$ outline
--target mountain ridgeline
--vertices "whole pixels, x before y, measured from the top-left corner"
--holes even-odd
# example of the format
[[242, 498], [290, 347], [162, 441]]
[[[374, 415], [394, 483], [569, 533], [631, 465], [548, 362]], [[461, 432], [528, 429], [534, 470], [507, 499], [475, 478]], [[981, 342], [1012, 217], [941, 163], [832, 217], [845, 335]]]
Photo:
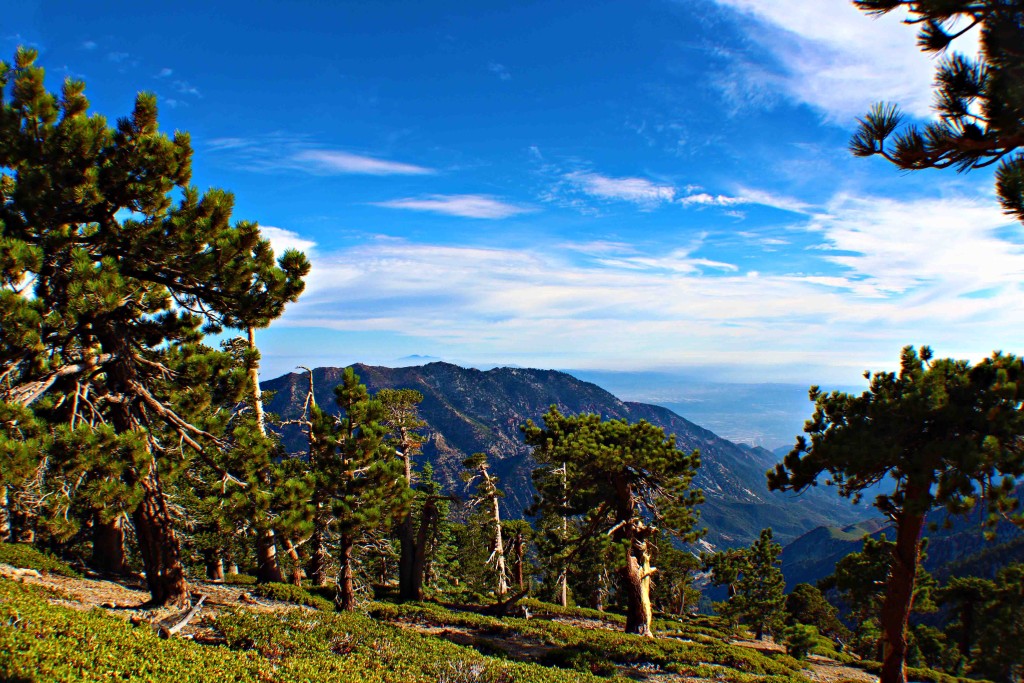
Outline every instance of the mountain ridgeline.
[[[783, 543], [819, 526], [847, 525], [865, 517], [865, 509], [855, 508], [826, 489], [813, 489], [799, 496], [768, 492], [764, 474], [778, 459], [771, 451], [734, 444], [668, 410], [654, 405], [621, 401], [604, 389], [559, 371], [500, 367], [484, 372], [437, 361], [420, 367], [388, 368], [358, 364], [353, 367], [372, 394], [384, 388], [405, 388], [419, 390], [425, 397], [418, 411], [427, 424], [422, 460], [430, 461], [446, 490], [460, 497], [469, 494], [460, 477], [463, 459], [476, 452], [487, 452], [504, 491], [504, 513], [519, 518], [534, 499], [531, 475], [534, 464], [519, 427], [529, 419], [537, 421], [553, 403], [566, 414], [597, 413], [605, 419], [645, 420], [676, 436], [679, 447], [686, 452], [699, 448], [702, 464], [695, 484], [705, 492], [701, 523], [710, 529], [706, 540], [717, 546], [747, 546], [764, 527], [771, 527]], [[301, 414], [309, 386], [309, 375], [293, 373], [262, 383], [263, 389], [274, 393], [266, 408], [284, 420], [296, 419]], [[336, 411], [332, 389], [341, 382], [343, 368], [325, 367], [312, 370], [315, 400], [323, 409]], [[299, 427], [287, 426], [281, 430], [286, 449], [291, 453], [305, 453], [307, 446]]]

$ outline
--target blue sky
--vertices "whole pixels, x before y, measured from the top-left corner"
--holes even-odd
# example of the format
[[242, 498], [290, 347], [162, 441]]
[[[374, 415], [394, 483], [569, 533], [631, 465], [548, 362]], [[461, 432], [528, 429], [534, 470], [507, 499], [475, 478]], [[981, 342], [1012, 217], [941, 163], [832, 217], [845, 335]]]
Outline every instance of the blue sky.
[[502, 364], [557, 368], [697, 370], [716, 380], [852, 382], [862, 370], [893, 367], [902, 344], [931, 344], [938, 354], [978, 359], [997, 348], [1020, 353], [1024, 337], [1022, 228], [1002, 214], [993, 194], [991, 173], [900, 173], [881, 160], [852, 159], [845, 147], [858, 115], [877, 99], [898, 101], [912, 118], [927, 119], [933, 61], [916, 50], [913, 30], [892, 17], [872, 20], [843, 0], [640, 0], [616, 2], [267, 2], [81, 3], [20, 1], [5, 8], [0, 47], [8, 59], [18, 43], [36, 47], [54, 90], [66, 75], [84, 79], [94, 109], [112, 120], [127, 113], [139, 89], [158, 94], [162, 128], [192, 133], [195, 185], [229, 189], [236, 194], [236, 218], [258, 220], [277, 247], [299, 246], [314, 265], [305, 296], [259, 337], [268, 378], [302, 365], [378, 363], [418, 354], [479, 366]]

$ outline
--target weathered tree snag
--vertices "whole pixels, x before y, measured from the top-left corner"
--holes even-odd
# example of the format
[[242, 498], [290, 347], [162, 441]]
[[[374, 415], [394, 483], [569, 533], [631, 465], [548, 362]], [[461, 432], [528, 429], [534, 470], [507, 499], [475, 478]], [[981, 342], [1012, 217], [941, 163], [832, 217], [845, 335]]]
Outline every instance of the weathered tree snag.
[[627, 600], [625, 632], [653, 636], [651, 628], [653, 616], [650, 594], [651, 579], [655, 571], [650, 565], [650, 556], [647, 538], [651, 530], [640, 522], [635, 525], [628, 525], [627, 535], [630, 539], [630, 549], [627, 555], [625, 564], [619, 570]]
[[126, 570], [124, 547], [124, 538], [123, 519], [120, 515], [112, 520], [105, 522], [101, 519], [99, 512], [95, 512], [93, 523], [93, 544], [91, 560], [92, 567], [101, 572], [113, 574], [124, 574]]
[[525, 539], [522, 530], [518, 530], [512, 540], [512, 546], [514, 550], [515, 560], [513, 564], [513, 577], [519, 589], [525, 588], [524, 568], [525, 560]]
[[283, 583], [283, 576], [277, 558], [275, 536], [272, 529], [265, 529], [257, 533], [257, 566], [256, 573], [257, 583]]
[[179, 541], [173, 529], [172, 521], [156, 469], [156, 465], [153, 461], [148, 472], [136, 483], [143, 489], [143, 498], [132, 514], [132, 518], [151, 597], [151, 604], [158, 605], [168, 604], [185, 608], [189, 603], [189, 592], [181, 562]]
[[201, 596], [197, 602], [187, 613], [181, 620], [169, 628], [161, 626], [159, 629], [159, 635], [164, 638], [168, 638], [173, 636], [187, 625], [200, 611], [205, 600], [205, 596]]
[[[260, 529], [257, 535], [257, 583], [279, 582], [283, 582], [283, 576], [277, 559], [276, 540], [273, 529]], [[248, 378], [252, 387], [252, 396], [256, 425], [261, 436], [267, 437], [266, 421], [261, 389], [259, 382], [259, 364], [258, 361], [251, 363], [247, 369]], [[247, 330], [247, 340], [250, 351], [258, 352], [255, 340], [255, 329], [252, 325]]]
[[284, 548], [290, 559], [292, 564], [290, 575], [290, 582], [296, 586], [302, 586], [302, 579], [305, 578], [305, 573], [302, 568], [302, 560], [297, 548], [297, 544], [290, 539], [286, 537], [283, 540]]
[[339, 538], [340, 560], [340, 569], [338, 582], [339, 596], [339, 608], [344, 611], [350, 611], [354, 609], [355, 603], [354, 580], [352, 562], [352, 553], [356, 539], [343, 533]]
[[529, 590], [525, 589], [502, 601], [482, 609], [481, 614], [489, 616], [494, 616], [500, 618], [507, 616], [508, 612], [515, 604], [529, 593]]
[[9, 499], [8, 488], [5, 486], [0, 486], [0, 542], [8, 542], [12, 540], [11, 535], [11, 525], [9, 507]]

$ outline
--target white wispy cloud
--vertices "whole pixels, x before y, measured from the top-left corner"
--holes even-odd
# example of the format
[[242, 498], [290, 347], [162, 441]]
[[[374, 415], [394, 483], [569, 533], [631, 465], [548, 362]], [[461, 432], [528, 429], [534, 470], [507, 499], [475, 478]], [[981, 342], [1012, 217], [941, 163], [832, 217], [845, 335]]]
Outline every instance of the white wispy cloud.
[[307, 293], [277, 325], [389, 333], [414, 337], [430, 348], [443, 347], [453, 357], [554, 364], [570, 350], [577, 367], [622, 367], [641, 359], [649, 366], [714, 362], [815, 367], [854, 378], [861, 370], [892, 362], [902, 344], [930, 343], [943, 355], [978, 358], [1001, 346], [1008, 349], [1024, 337], [1024, 245], [1004, 236], [1009, 224], [993, 201], [973, 198], [901, 202], [872, 197], [840, 196], [794, 229], [819, 238], [827, 249], [807, 252], [801, 259], [780, 259], [769, 272], [746, 269], [741, 252], [731, 264], [705, 255], [701, 242], [657, 252], [621, 242], [572, 243], [526, 249], [418, 244], [396, 239], [380, 239], [332, 253], [315, 254]]
[[727, 207], [752, 204], [772, 207], [791, 212], [804, 213], [808, 211], [808, 205], [795, 199], [761, 190], [742, 188], [736, 194], [710, 193], [700, 186], [692, 184], [680, 187], [664, 182], [659, 183], [645, 178], [635, 177], [614, 177], [588, 171], [573, 171], [562, 175], [546, 196], [556, 198], [567, 193], [574, 193], [601, 200], [627, 202], [648, 210], [667, 204], [675, 204], [685, 207]]
[[173, 73], [173, 69], [166, 67], [164, 67], [157, 73], [156, 78], [165, 78], [171, 76]]
[[650, 206], [673, 201], [677, 190], [672, 185], [658, 184], [644, 178], [628, 177], [610, 177], [595, 173], [574, 172], [565, 175], [565, 179], [588, 195], [602, 199], [624, 201], [646, 206]]
[[282, 255], [286, 250], [295, 249], [304, 252], [307, 256], [311, 256], [317, 245], [315, 241], [305, 238], [293, 231], [273, 226], [260, 225], [260, 232], [265, 239], [269, 240], [276, 256]]
[[311, 149], [298, 152], [291, 156], [291, 160], [315, 172], [350, 174], [379, 175], [424, 175], [436, 173], [433, 169], [416, 165], [354, 154], [337, 150]]
[[501, 219], [533, 211], [533, 209], [508, 203], [485, 195], [428, 195], [423, 197], [412, 197], [372, 203], [373, 205], [389, 208], [422, 211], [462, 217], [485, 219]]
[[1024, 244], [1006, 240], [998, 234], [1001, 229], [1017, 227], [990, 197], [958, 197], [906, 200], [840, 195], [831, 201], [824, 212], [813, 219], [811, 228], [822, 232], [825, 244], [836, 253], [825, 252], [824, 258], [848, 271], [860, 287], [871, 286], [879, 295], [925, 289], [950, 297], [958, 297], [980, 290], [1011, 287], [1024, 280]]
[[82, 49], [89, 50], [95, 50], [98, 46], [97, 42], [90, 40], [86, 40], [81, 43]]
[[[921, 117], [930, 116], [931, 86], [936, 62], [934, 58], [921, 52], [916, 44], [916, 28], [900, 23], [904, 16], [897, 12], [881, 17], [871, 17], [858, 10], [849, 0], [713, 0], [720, 5], [741, 13], [751, 19], [750, 38], [777, 58], [783, 67], [780, 74], [759, 60], [735, 56], [735, 70], [725, 82], [735, 98], [761, 100], [772, 95], [765, 89], [781, 88], [801, 101], [819, 109], [832, 119], [845, 122], [866, 112], [871, 103], [881, 100], [898, 102], [909, 112]], [[955, 48], [968, 54], [977, 53], [977, 34], [969, 34], [954, 42]]]
[[488, 70], [495, 74], [500, 80], [506, 81], [511, 80], [512, 76], [508, 69], [503, 64], [492, 62], [488, 64]]

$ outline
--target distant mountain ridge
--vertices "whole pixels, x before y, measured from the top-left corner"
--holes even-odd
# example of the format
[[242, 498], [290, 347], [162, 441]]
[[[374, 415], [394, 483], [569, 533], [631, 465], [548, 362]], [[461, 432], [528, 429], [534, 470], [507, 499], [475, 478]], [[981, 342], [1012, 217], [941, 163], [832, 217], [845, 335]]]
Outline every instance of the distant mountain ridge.
[[[924, 567], [943, 582], [951, 576], [974, 575], [993, 575], [995, 568], [1009, 561], [1024, 561], [1024, 531], [1007, 521], [1001, 521], [994, 530], [995, 538], [990, 541], [985, 539], [982, 519], [977, 512], [949, 518], [947, 527], [947, 514], [944, 509], [936, 509], [928, 514], [926, 528], [923, 535], [926, 540]], [[801, 582], [814, 583], [832, 573], [836, 563], [845, 556], [862, 548], [864, 536], [878, 537], [884, 534], [890, 540], [895, 540], [895, 528], [890, 521], [880, 517], [844, 527], [819, 527], [796, 539], [784, 547], [781, 557], [782, 567], [788, 589]], [[1024, 483], [1017, 487], [1015, 495], [1020, 499], [1024, 494]], [[862, 507], [863, 515], [875, 512], [874, 508]]]
[[[392, 368], [355, 364], [354, 369], [373, 394], [383, 388], [417, 389], [425, 396], [419, 412], [428, 425], [423, 457], [431, 463], [447, 490], [460, 495], [468, 493], [459, 476], [464, 458], [477, 451], [489, 453], [506, 495], [503, 504], [509, 516], [519, 516], [532, 501], [534, 492], [530, 475], [534, 464], [519, 428], [529, 418], [537, 422], [552, 403], [565, 413], [597, 413], [606, 419], [646, 420], [675, 435], [682, 450], [700, 449], [702, 465], [695, 484], [704, 490], [707, 501], [702, 508], [702, 524], [709, 527], [708, 541], [718, 546], [746, 545], [769, 525], [784, 543], [820, 525], [842, 525], [856, 521], [859, 511], [824, 489], [798, 496], [767, 492], [764, 474], [778, 459], [767, 450], [734, 444], [660, 406], [623, 401], [596, 385], [559, 371], [501, 367], [486, 371], [464, 368], [441, 361], [423, 365]], [[300, 414], [308, 389], [308, 375], [294, 373], [261, 383], [263, 389], [274, 393], [266, 408], [284, 419], [294, 419]], [[314, 394], [320, 407], [334, 411], [333, 389], [341, 380], [343, 368], [313, 369]], [[304, 438], [296, 427], [282, 429], [283, 442], [290, 452], [305, 452]]]

